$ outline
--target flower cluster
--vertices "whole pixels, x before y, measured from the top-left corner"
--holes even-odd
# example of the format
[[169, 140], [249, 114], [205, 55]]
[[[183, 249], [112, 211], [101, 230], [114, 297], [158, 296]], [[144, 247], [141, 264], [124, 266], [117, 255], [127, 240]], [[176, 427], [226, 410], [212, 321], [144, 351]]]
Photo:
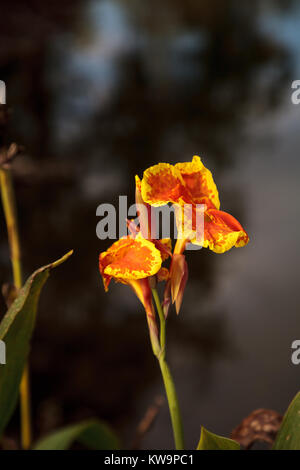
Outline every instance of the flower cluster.
[[[177, 313], [179, 312], [188, 275], [187, 265], [184, 254], [187, 243], [199, 244], [199, 239], [195, 237], [197, 214], [200, 206], [203, 213], [204, 223], [201, 245], [217, 253], [223, 253], [234, 247], [242, 247], [248, 243], [249, 237], [239, 222], [231, 215], [220, 210], [219, 194], [211, 173], [203, 164], [199, 156], [194, 156], [191, 162], [178, 163], [174, 165], [166, 163], [160, 163], [145, 170], [141, 181], [136, 175], [136, 203], [138, 208], [142, 203], [146, 209], [139, 214], [139, 226], [135, 226], [131, 221], [127, 223], [131, 234], [117, 241], [106, 251], [100, 254], [99, 265], [105, 289], [107, 291], [111, 279], [129, 285], [134, 291], [146, 310], [149, 327], [153, 337], [157, 337], [157, 330], [151, 292], [151, 286], [157, 281], [166, 280], [163, 305], [166, 317], [171, 300], [176, 306]], [[169, 203], [174, 204], [177, 227], [183, 235], [176, 242], [173, 253], [170, 239], [158, 240], [154, 237], [153, 221], [151, 217], [151, 206], [158, 207]], [[187, 225], [183, 213], [186, 205], [191, 208]], [[171, 258], [170, 269], [162, 267], [162, 263], [169, 257]], [[185, 227], [181, 227], [184, 219]]]

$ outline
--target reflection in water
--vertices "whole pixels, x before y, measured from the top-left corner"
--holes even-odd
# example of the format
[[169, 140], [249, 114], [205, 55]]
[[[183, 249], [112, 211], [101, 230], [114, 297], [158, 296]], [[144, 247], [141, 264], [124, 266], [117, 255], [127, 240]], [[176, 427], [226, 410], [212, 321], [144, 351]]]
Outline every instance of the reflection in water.
[[[213, 169], [221, 193], [222, 207], [238, 217], [251, 235], [249, 247], [219, 256], [204, 250], [189, 253], [190, 280], [180, 318], [171, 317], [169, 323], [169, 353], [182, 402], [189, 446], [195, 445], [201, 422], [213, 431], [227, 434], [255, 407], [275, 407], [281, 412], [297, 389], [296, 371], [289, 367], [289, 347], [297, 326], [297, 284], [290, 281], [293, 249], [299, 227], [286, 231], [286, 224], [292, 217], [288, 201], [297, 197], [297, 182], [290, 179], [299, 169], [292, 157], [298, 147], [298, 133], [289, 131], [289, 124], [297, 122], [297, 110], [291, 108], [288, 93], [299, 67], [298, 41], [299, 7], [292, 4], [282, 12], [280, 2], [252, 2], [251, 7], [234, 1], [166, 2], [163, 8], [132, 1], [95, 1], [72, 3], [72, 17], [68, 5], [38, 7], [34, 0], [25, 7], [16, 1], [15, 23], [10, 20], [11, 48], [9, 53], [0, 49], [1, 73], [8, 86], [8, 99], [14, 108], [10, 131], [14, 138], [26, 145], [27, 157], [17, 162], [16, 173], [25, 268], [27, 273], [73, 247], [76, 255], [51, 280], [43, 296], [32, 355], [35, 414], [40, 433], [65, 422], [96, 414], [109, 420], [125, 435], [133, 435], [134, 426], [161, 387], [159, 376], [148, 346], [144, 316], [133, 295], [121, 286], [112, 286], [110, 294], [104, 295], [97, 270], [97, 256], [108, 244], [95, 239], [96, 207], [102, 202], [117, 202], [118, 194], [129, 194], [131, 204], [134, 197], [134, 174], [159, 161], [175, 162], [190, 159], [195, 152], [204, 155], [206, 165]], [[165, 406], [147, 437], [143, 445], [156, 448], [172, 446], [168, 412]], [[4, 233], [1, 240], [1, 283], [10, 275]], [[282, 163], [288, 155], [291, 160], [282, 173]], [[0, 30], [1, 39], [8, 33], [4, 25]], [[22, 41], [17, 35], [23, 27]], [[33, 21], [39, 28], [29, 28]]]

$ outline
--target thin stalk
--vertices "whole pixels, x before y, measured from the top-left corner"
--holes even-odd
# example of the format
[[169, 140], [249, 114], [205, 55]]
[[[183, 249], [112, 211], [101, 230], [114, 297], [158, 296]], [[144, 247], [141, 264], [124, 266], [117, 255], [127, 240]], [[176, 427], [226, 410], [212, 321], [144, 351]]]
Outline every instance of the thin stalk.
[[[11, 173], [10, 169], [0, 168], [0, 176], [1, 194], [4, 213], [6, 221], [8, 236], [10, 250], [10, 254], [13, 272], [14, 285], [19, 290], [22, 286], [22, 276], [21, 257], [19, 235], [14, 191]], [[24, 369], [20, 387], [20, 401], [21, 423], [21, 441], [23, 449], [29, 449], [31, 445], [30, 391], [29, 382], [29, 374], [28, 365], [26, 365]]]
[[176, 450], [184, 450], [184, 439], [182, 421], [179, 406], [178, 400], [174, 383], [170, 370], [167, 363], [166, 363], [165, 359], [160, 359], [159, 362], [160, 367], [165, 387], [169, 408], [170, 412], [173, 431]]
[[24, 369], [20, 385], [20, 405], [21, 427], [21, 439], [22, 449], [26, 450], [30, 449], [31, 445], [32, 438], [31, 421], [31, 409], [30, 390], [29, 367], [28, 362], [24, 368]]
[[174, 382], [169, 368], [165, 358], [166, 332], [165, 319], [158, 294], [156, 289], [152, 289], [153, 296], [160, 319], [160, 330], [161, 354], [156, 358], [158, 359], [163, 379], [167, 397], [170, 413], [174, 437], [176, 450], [184, 450], [184, 439], [183, 428], [179, 405]]

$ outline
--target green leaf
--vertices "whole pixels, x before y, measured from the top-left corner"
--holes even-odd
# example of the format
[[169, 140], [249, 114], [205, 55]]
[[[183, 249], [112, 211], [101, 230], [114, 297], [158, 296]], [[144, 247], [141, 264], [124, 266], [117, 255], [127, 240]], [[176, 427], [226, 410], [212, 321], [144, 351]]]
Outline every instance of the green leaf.
[[300, 450], [300, 392], [299, 392], [292, 401], [289, 406], [285, 414], [274, 444], [273, 446], [273, 450]]
[[34, 450], [62, 450], [67, 449], [76, 441], [77, 441], [83, 444], [87, 447], [98, 450], [114, 450], [119, 449], [119, 445], [118, 440], [115, 435], [106, 424], [98, 420], [91, 420], [68, 426], [53, 433], [43, 438], [34, 446]]
[[210, 432], [203, 427], [202, 427], [200, 440], [196, 450], [240, 450], [240, 445], [236, 441], [223, 437], [222, 437]]
[[34, 327], [39, 297], [43, 286], [49, 276], [50, 271], [70, 257], [73, 251], [71, 251], [57, 261], [41, 268], [37, 270], [30, 276], [3, 318], [0, 324], [0, 340], [4, 341], [6, 348], [6, 364], [0, 366], [0, 435], [1, 435], [11, 416], [15, 408], [18, 398], [18, 392], [23, 370], [30, 350], [30, 341]]

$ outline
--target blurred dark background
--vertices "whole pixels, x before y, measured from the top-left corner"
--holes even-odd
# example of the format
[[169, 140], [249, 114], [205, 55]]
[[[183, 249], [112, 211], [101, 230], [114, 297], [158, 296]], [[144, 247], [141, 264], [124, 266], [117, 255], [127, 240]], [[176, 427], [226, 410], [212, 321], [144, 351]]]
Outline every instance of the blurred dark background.
[[[250, 234], [250, 243], [246, 248], [233, 250], [221, 256], [204, 249], [187, 254], [190, 276], [180, 317], [172, 310], [168, 325], [168, 357], [175, 376], [182, 409], [188, 447], [195, 447], [202, 424], [214, 432], [227, 435], [253, 408], [264, 407], [284, 411], [300, 385], [300, 369], [290, 363], [291, 343], [300, 336], [300, 293], [298, 277], [299, 244], [299, 118], [300, 108], [291, 103], [291, 82], [300, 78], [300, 6], [298, 1], [174, 0], [143, 2], [139, 0], [10, 1], [1, 3], [0, 30], [0, 78], [7, 84], [7, 102], [12, 109], [7, 138], [24, 146], [25, 154], [14, 165], [25, 275], [74, 248], [74, 256], [53, 273], [42, 295], [31, 355], [34, 431], [36, 437], [64, 424], [92, 416], [103, 418], [115, 428], [126, 446], [132, 445], [137, 424], [158, 395], [163, 393], [159, 370], [151, 354], [143, 309], [127, 287], [112, 284], [109, 294], [104, 293], [98, 270], [98, 254], [111, 244], [96, 238], [96, 207], [103, 202], [117, 204], [119, 195], [128, 194], [130, 204], [134, 203], [134, 175], [155, 163], [186, 161], [198, 153], [213, 172], [221, 197], [221, 208], [237, 217]], [[142, 442], [142, 448], [171, 448], [173, 444], [167, 405], [163, 404], [154, 425]], [[12, 280], [4, 219], [1, 209], [0, 283]], [[16, 437], [18, 418], [17, 413], [7, 432], [8, 436]], [[2, 314], [6, 309], [1, 299]]]

